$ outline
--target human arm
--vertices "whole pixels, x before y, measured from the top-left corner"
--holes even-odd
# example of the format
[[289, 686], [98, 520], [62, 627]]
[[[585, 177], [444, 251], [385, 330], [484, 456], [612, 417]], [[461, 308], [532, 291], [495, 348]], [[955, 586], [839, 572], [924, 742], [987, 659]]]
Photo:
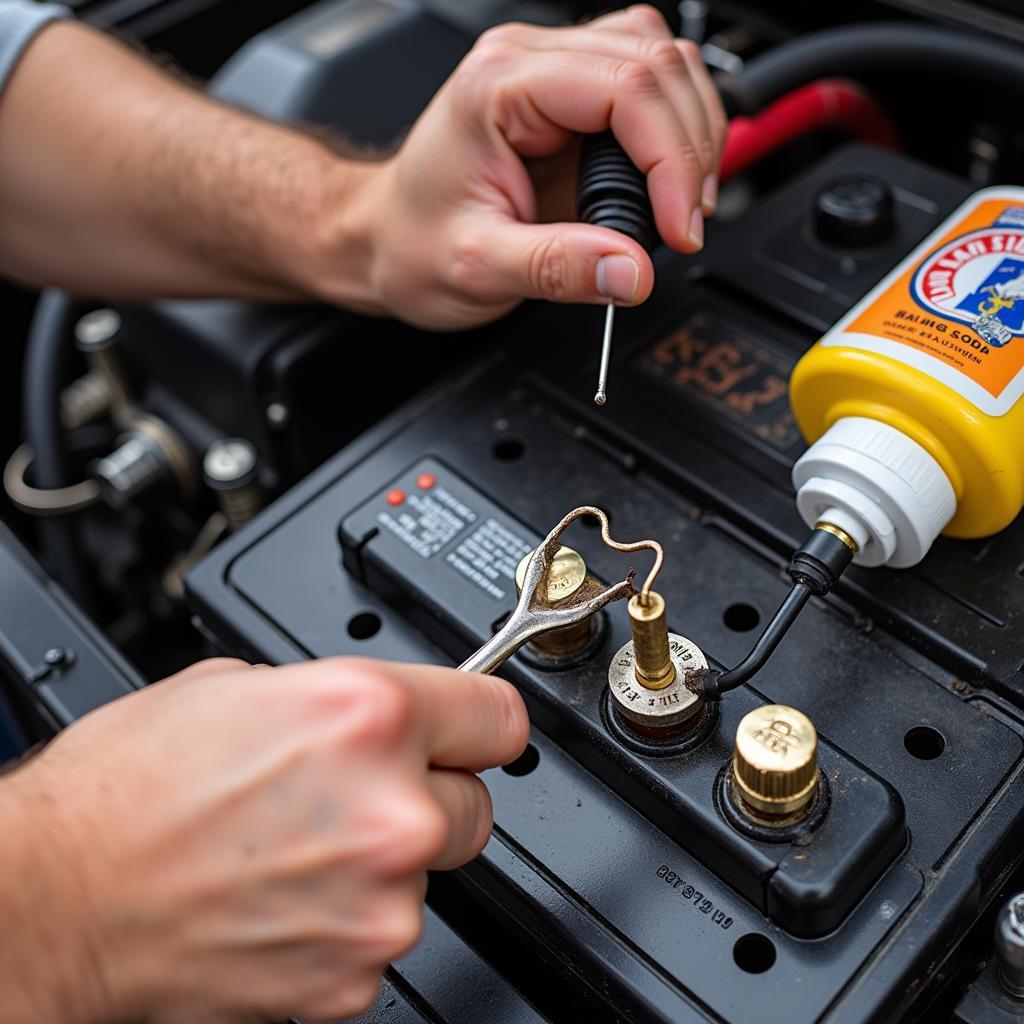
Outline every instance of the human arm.
[[426, 327], [458, 328], [494, 319], [528, 296], [575, 302], [640, 302], [653, 286], [653, 265], [639, 246], [618, 233], [574, 223], [571, 198], [579, 134], [612, 128], [647, 178], [659, 230], [667, 244], [691, 252], [703, 243], [703, 213], [713, 209], [725, 118], [711, 81], [692, 44], [674, 42], [662, 17], [642, 5], [572, 29], [508, 25], [485, 34], [431, 103], [395, 156], [375, 164], [345, 160], [315, 138], [226, 107], [157, 70], [118, 44], [78, 24], [51, 24], [26, 51], [0, 103], [0, 269], [25, 281], [111, 296], [173, 295], [319, 299], [366, 313], [389, 314]]
[[491, 829], [491, 802], [475, 771], [515, 759], [527, 741], [528, 721], [518, 693], [501, 680], [443, 669], [345, 658], [274, 669], [252, 668], [228, 659], [204, 663], [94, 712], [61, 734], [41, 753], [0, 780], [0, 911], [5, 937], [0, 950], [0, 985], [8, 1024], [107, 1024], [119, 1020], [175, 1021], [349, 1017], [372, 1002], [384, 966], [414, 944], [420, 929], [427, 868], [450, 869], [477, 855]]

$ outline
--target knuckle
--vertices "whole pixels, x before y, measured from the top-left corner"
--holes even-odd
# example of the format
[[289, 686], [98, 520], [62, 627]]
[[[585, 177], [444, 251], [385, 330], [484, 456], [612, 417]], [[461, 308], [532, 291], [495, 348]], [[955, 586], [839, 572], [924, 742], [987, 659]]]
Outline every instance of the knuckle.
[[711, 170], [715, 163], [717, 154], [715, 145], [710, 135], [701, 138], [698, 142], [696, 148], [696, 153], [702, 170], [706, 172]]
[[405, 736], [413, 723], [415, 714], [415, 700], [412, 692], [402, 680], [390, 672], [369, 664], [354, 664], [338, 662], [340, 675], [337, 681], [326, 693], [326, 699], [333, 711], [340, 712], [338, 720], [341, 741], [347, 744], [387, 744], [396, 742]]
[[660, 92], [655, 72], [647, 65], [640, 61], [628, 60], [621, 60], [614, 66], [613, 72], [616, 82], [624, 91], [648, 95]]
[[423, 916], [421, 906], [410, 901], [408, 905], [391, 909], [377, 925], [376, 945], [380, 950], [382, 957], [389, 962], [411, 950], [421, 938], [423, 930]]
[[517, 48], [512, 39], [512, 34], [508, 26], [500, 26], [489, 30], [482, 35], [462, 63], [459, 78], [470, 81], [475, 84], [489, 80], [498, 72], [506, 68]]
[[452, 246], [447, 274], [450, 286], [457, 292], [464, 295], [479, 296], [486, 290], [491, 273], [491, 262], [489, 250], [480, 238], [472, 235], [465, 235]]
[[243, 670], [251, 667], [248, 663], [240, 659], [220, 657], [202, 660], [178, 672], [174, 678], [180, 679], [186, 679], [221, 673], [228, 671]]
[[396, 677], [385, 673], [379, 674], [373, 673], [368, 680], [368, 688], [372, 690], [373, 703], [376, 709], [376, 716], [382, 727], [388, 734], [403, 734], [412, 723], [414, 716], [414, 701], [413, 694], [405, 683]]
[[499, 46], [505, 46], [516, 41], [531, 30], [531, 26], [521, 22], [512, 21], [496, 25], [484, 31], [478, 38], [476, 46], [485, 47], [495, 44]]
[[686, 62], [673, 41], [661, 39], [650, 39], [644, 41], [643, 46], [647, 59], [653, 66], [664, 71], [676, 74], [686, 74]]
[[698, 45], [692, 40], [691, 39], [680, 40], [672, 44], [675, 49], [682, 60], [687, 63], [694, 61], [702, 64], [703, 60]]
[[668, 33], [668, 25], [661, 13], [650, 4], [636, 4], [629, 9], [628, 14], [634, 25], [642, 30]]
[[568, 255], [564, 239], [557, 234], [553, 234], [539, 243], [531, 252], [527, 270], [528, 280], [535, 293], [557, 301], [568, 297], [570, 292], [570, 272]]
[[432, 797], [424, 794], [410, 795], [393, 799], [382, 833], [382, 846], [387, 852], [387, 859], [392, 869], [404, 874], [422, 869], [437, 859], [447, 843], [449, 827], [444, 813]]
[[684, 175], [698, 181], [704, 172], [704, 164], [698, 151], [692, 144], [688, 143], [683, 145], [680, 154], [680, 159]]

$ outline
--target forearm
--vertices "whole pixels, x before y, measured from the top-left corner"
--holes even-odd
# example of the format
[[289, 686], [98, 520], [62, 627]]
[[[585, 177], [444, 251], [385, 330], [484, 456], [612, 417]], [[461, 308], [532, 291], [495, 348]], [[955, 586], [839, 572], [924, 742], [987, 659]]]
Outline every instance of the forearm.
[[318, 296], [328, 285], [332, 297], [358, 310], [377, 311], [369, 284], [371, 224], [363, 194], [373, 186], [374, 166], [340, 159], [318, 140], [221, 105], [168, 76], [122, 46], [81, 25], [63, 21], [44, 29], [26, 51], [0, 102], [0, 271], [35, 285], [52, 284], [80, 292], [122, 296], [227, 296], [278, 299]]
[[36, 765], [0, 777], [0, 919], [3, 923], [3, 938], [0, 942], [0, 990], [3, 994], [4, 1020], [13, 1024], [70, 1024], [98, 1019], [106, 1002], [101, 965], [89, 962], [82, 910], [88, 899], [77, 871], [79, 860], [91, 856], [87, 849], [70, 856], [71, 849], [62, 834], [61, 808], [56, 794], [40, 784]]

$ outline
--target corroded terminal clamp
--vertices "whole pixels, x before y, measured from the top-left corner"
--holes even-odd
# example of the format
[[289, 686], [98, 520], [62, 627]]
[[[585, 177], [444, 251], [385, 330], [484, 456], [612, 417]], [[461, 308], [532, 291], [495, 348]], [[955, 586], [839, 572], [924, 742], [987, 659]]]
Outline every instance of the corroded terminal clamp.
[[[509, 619], [496, 635], [460, 666], [460, 670], [492, 673], [524, 644], [554, 630], [561, 630], [579, 625], [612, 602], [638, 594], [633, 583], [635, 575], [631, 569], [624, 580], [606, 587], [586, 576], [580, 585], [566, 588], [566, 598], [549, 604], [550, 573], [562, 548], [560, 538], [567, 528], [580, 517], [589, 516], [599, 519], [603, 543], [617, 551], [630, 552], [652, 549], [657, 557], [640, 593], [648, 594], [664, 558], [659, 545], [652, 541], [621, 543], [610, 538], [608, 518], [602, 510], [592, 506], [582, 506], [567, 514], [548, 535], [542, 545], [533, 552], [521, 576], [519, 600]], [[556, 591], [560, 587], [556, 579]]]
[[[546, 585], [538, 588], [539, 602], [552, 608], [574, 599], [582, 588], [595, 586], [582, 556], [572, 548], [562, 545], [557, 551], [546, 577]], [[589, 616], [578, 624], [548, 631], [532, 639], [527, 646], [539, 656], [554, 664], [568, 661], [586, 651], [595, 640], [597, 616]], [[515, 578], [517, 595], [521, 594], [526, 574], [533, 552], [529, 552], [519, 563]]]
[[699, 692], [699, 683], [708, 670], [707, 661], [698, 647], [686, 638], [668, 631], [664, 598], [652, 589], [635, 595], [629, 602], [628, 610], [632, 639], [618, 651], [609, 666], [609, 687], [615, 712], [630, 731], [644, 738], [673, 739], [689, 731], [701, 718], [704, 702]]
[[619, 649], [609, 665], [608, 679], [613, 708], [619, 719], [629, 731], [645, 739], [671, 740], [686, 734], [701, 721], [705, 703], [695, 687], [708, 671], [708, 664], [701, 650], [687, 638], [665, 632], [672, 671], [668, 682], [656, 687], [647, 686], [639, 669], [638, 647], [632, 640]]

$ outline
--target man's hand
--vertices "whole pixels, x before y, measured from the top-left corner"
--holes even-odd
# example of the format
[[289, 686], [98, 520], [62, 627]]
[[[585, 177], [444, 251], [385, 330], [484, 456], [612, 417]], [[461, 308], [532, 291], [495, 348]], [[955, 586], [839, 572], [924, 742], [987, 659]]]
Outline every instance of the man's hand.
[[8, 935], [0, 962], [6, 1021], [278, 1020], [293, 1014], [319, 1019], [351, 1016], [373, 1001], [384, 965], [413, 946], [420, 932], [427, 868], [454, 868], [478, 854], [491, 830], [490, 796], [474, 772], [515, 759], [526, 744], [529, 720], [514, 688], [496, 679], [438, 668], [338, 659], [274, 669], [225, 660], [206, 662], [87, 716], [0, 784], [0, 906]]
[[[639, 5], [576, 28], [548, 29], [512, 23], [486, 32], [432, 102], [395, 158], [383, 166], [366, 193], [375, 210], [371, 240], [371, 289], [384, 309], [410, 322], [433, 328], [461, 328], [496, 318], [527, 297], [574, 302], [635, 304], [650, 295], [654, 274], [650, 259], [638, 244], [620, 233], [575, 222], [574, 188], [581, 133], [597, 133], [610, 127], [636, 165], [645, 173], [661, 239], [681, 252], [696, 252], [703, 244], [703, 217], [716, 207], [718, 163], [726, 132], [725, 112], [695, 45], [673, 39], [665, 19], [651, 6]], [[317, 287], [327, 297], [332, 293], [329, 248]]]
[[650, 6], [637, 6], [581, 27], [554, 29], [509, 24], [486, 33], [432, 102], [395, 157], [377, 165], [342, 159], [315, 138], [220, 105], [161, 72], [110, 39], [75, 23], [53, 23], [28, 47], [0, 102], [0, 270], [25, 281], [110, 297], [205, 296], [281, 299], [317, 298], [364, 313], [387, 314], [430, 328], [462, 328], [494, 319], [528, 296], [571, 302], [641, 302], [650, 294], [654, 270], [643, 249], [622, 234], [576, 223], [573, 196], [580, 135], [611, 129], [647, 178], [659, 233], [671, 247], [690, 253], [703, 244], [703, 216], [714, 208], [726, 118], [709, 76], [692, 44], [673, 40], [664, 19]]

